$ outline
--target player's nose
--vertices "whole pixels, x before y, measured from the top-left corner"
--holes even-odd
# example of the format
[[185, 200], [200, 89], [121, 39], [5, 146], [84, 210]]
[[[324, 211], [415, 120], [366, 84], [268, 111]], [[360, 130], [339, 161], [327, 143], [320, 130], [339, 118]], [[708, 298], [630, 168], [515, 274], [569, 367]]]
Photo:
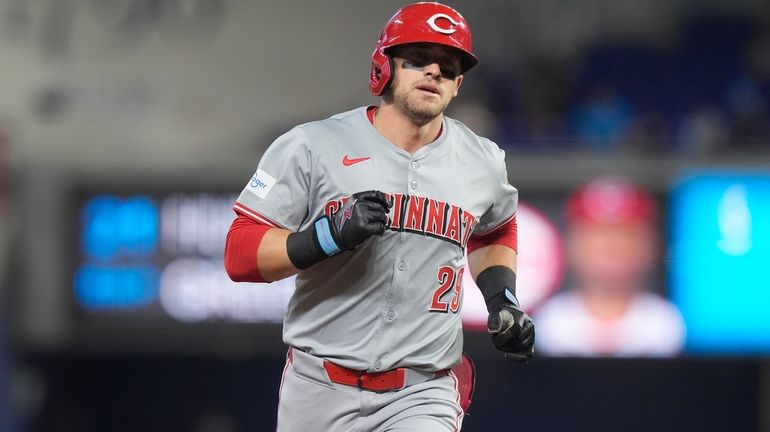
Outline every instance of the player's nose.
[[427, 75], [429, 75], [436, 78], [441, 76], [441, 72], [440, 67], [437, 62], [431, 62], [424, 67], [423, 72]]

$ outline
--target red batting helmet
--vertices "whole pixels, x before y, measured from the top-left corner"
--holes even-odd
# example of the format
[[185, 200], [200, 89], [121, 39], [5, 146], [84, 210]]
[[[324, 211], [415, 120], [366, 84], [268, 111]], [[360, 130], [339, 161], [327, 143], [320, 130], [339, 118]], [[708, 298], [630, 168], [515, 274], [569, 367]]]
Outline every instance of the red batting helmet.
[[657, 206], [651, 194], [641, 187], [623, 178], [616, 176], [602, 176], [592, 180], [575, 191], [568, 200], [567, 209], [567, 219], [569, 223], [581, 222], [586, 223], [618, 224], [619, 223], [654, 223], [656, 219]]
[[371, 93], [376, 96], [381, 95], [392, 79], [392, 60], [386, 52], [389, 48], [397, 45], [423, 42], [441, 44], [458, 50], [461, 54], [462, 74], [477, 64], [479, 60], [472, 52], [472, 41], [470, 29], [467, 22], [461, 14], [449, 6], [433, 2], [419, 2], [401, 8], [387, 23], [379, 38], [372, 56], [372, 62], [369, 85]]

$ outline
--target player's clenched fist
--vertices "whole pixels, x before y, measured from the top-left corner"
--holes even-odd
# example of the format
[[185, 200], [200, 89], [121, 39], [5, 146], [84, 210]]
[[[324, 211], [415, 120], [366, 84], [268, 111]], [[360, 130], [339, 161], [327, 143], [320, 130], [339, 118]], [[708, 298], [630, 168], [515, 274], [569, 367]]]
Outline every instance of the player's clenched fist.
[[516, 294], [516, 275], [511, 268], [503, 266], [491, 266], [483, 271], [477, 276], [476, 283], [484, 296], [489, 314], [488, 321], [488, 331], [496, 348], [506, 354], [506, 358], [523, 362], [529, 361], [534, 355], [534, 348], [535, 334], [533, 321], [520, 307]]
[[534, 355], [534, 349], [535, 331], [532, 319], [523, 311], [518, 307], [512, 304], [507, 304], [503, 303], [492, 310], [488, 318], [488, 329], [495, 347], [499, 350], [506, 353], [506, 357], [513, 360], [525, 362], [530, 360]]
[[329, 247], [335, 246], [341, 250], [353, 250], [362, 244], [372, 235], [382, 235], [385, 231], [387, 225], [390, 206], [384, 194], [379, 191], [366, 191], [353, 194], [346, 204], [332, 218], [329, 231], [332, 237], [330, 240], [335, 244]]
[[293, 265], [299, 269], [305, 269], [327, 258], [348, 250], [353, 250], [360, 246], [372, 235], [381, 235], [385, 232], [388, 222], [388, 213], [390, 209], [390, 205], [383, 192], [371, 190], [353, 194], [343, 207], [331, 217], [323, 216], [316, 220], [313, 226], [306, 230], [290, 234], [287, 239], [287, 254]]

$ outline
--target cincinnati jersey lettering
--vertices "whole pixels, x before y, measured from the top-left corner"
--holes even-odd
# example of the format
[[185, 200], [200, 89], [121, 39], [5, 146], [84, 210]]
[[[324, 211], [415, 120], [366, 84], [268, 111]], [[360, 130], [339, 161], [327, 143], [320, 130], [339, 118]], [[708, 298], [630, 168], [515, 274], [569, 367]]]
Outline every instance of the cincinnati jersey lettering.
[[[391, 205], [387, 229], [392, 231], [412, 233], [433, 237], [440, 240], [449, 242], [464, 249], [479, 219], [469, 212], [464, 210], [457, 205], [419, 195], [397, 193], [393, 194], [384, 193]], [[350, 197], [346, 196], [341, 198], [328, 201], [324, 206], [324, 214], [330, 218], [344, 206]]]

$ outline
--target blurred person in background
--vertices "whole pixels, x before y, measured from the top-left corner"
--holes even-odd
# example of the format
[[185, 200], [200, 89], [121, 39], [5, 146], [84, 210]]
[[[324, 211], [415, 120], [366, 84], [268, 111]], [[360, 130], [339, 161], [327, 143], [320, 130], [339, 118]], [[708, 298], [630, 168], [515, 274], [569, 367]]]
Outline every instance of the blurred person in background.
[[730, 125], [720, 106], [712, 101], [705, 99], [697, 103], [686, 113], [678, 127], [676, 137], [676, 149], [680, 154], [693, 157], [701, 157], [712, 156], [726, 149], [729, 143]]
[[770, 140], [770, 113], [767, 98], [763, 91], [758, 73], [748, 67], [732, 79], [727, 85], [725, 92], [726, 103], [731, 120], [732, 129], [731, 140], [731, 149], [749, 152], [766, 149]]
[[8, 284], [8, 270], [10, 230], [9, 226], [10, 212], [10, 183], [9, 164], [10, 138], [5, 128], [0, 123], [0, 432], [15, 430], [12, 425], [12, 411], [10, 405], [10, 357], [7, 337], [9, 332], [7, 327], [8, 321], [7, 312]]
[[548, 355], [581, 356], [669, 356], [678, 354], [683, 346], [685, 331], [683, 319], [674, 305], [651, 289], [650, 283], [658, 255], [659, 229], [655, 202], [648, 192], [620, 177], [607, 176], [594, 179], [574, 192], [567, 202], [567, 216], [566, 248], [568, 267], [572, 274], [571, 289], [557, 294], [546, 302], [534, 316], [538, 329], [538, 351]]
[[[7, 294], [5, 289], [7, 264], [7, 247], [9, 235], [8, 229], [9, 209], [9, 140], [8, 133], [0, 122], [0, 312], [2, 312], [2, 305]], [[3, 321], [0, 315], [0, 323]]]
[[636, 113], [630, 101], [610, 85], [599, 81], [589, 88], [585, 97], [570, 115], [570, 124], [575, 137], [584, 149], [601, 153], [618, 151], [623, 140], [627, 138], [636, 119]]

